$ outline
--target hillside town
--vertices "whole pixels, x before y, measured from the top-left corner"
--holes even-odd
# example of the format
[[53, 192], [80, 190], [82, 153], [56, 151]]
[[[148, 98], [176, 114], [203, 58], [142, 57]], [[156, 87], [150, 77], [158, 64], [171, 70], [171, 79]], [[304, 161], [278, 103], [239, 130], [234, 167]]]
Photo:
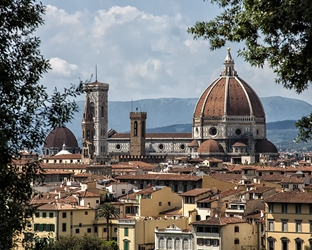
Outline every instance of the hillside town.
[[[208, 86], [200, 97], [194, 110], [192, 133], [146, 133], [147, 112], [136, 110], [129, 113], [129, 133], [120, 133], [108, 127], [107, 105], [109, 85], [96, 81], [85, 85], [86, 92], [85, 107], [82, 119], [82, 143], [80, 147], [74, 134], [67, 127], [57, 127], [48, 134], [41, 153], [36, 154], [25, 150], [15, 164], [21, 167], [34, 160], [41, 160], [42, 177], [32, 184], [34, 193], [30, 203], [37, 207], [34, 217], [30, 218], [21, 240], [35, 241], [40, 238], [46, 238], [52, 242], [60, 236], [82, 236], [86, 234], [90, 236], [117, 241], [120, 250], [165, 250], [169, 249], [182, 250], [216, 250], [235, 249], [240, 250], [283, 249], [307, 250], [312, 248], [312, 183], [311, 179], [312, 167], [312, 153], [298, 154], [278, 152], [274, 144], [267, 140], [265, 114], [260, 99], [251, 87], [239, 77], [234, 67], [234, 61], [228, 48], [224, 64], [224, 68], [219, 77]], [[107, 217], [101, 215], [101, 209], [106, 206], [113, 206], [116, 212]]]

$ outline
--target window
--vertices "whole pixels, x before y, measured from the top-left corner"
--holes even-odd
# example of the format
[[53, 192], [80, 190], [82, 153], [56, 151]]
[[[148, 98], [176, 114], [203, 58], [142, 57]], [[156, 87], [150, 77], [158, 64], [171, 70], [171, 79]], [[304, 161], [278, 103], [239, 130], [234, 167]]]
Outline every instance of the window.
[[124, 194], [126, 193], [126, 190], [124, 189], [121, 190], [123, 195]]
[[94, 233], [98, 233], [98, 227], [96, 225], [94, 228]]
[[283, 232], [287, 232], [288, 230], [288, 221], [286, 220], [282, 220], [282, 230]]
[[268, 205], [268, 209], [269, 213], [273, 213], [274, 211], [274, 204], [273, 203], [269, 203]]
[[62, 232], [66, 232], [66, 223], [62, 223]]
[[88, 215], [88, 211], [85, 211], [85, 215]]
[[99, 202], [99, 200], [96, 200], [97, 205]]
[[128, 236], [128, 228], [126, 228], [128, 227], [124, 228], [124, 236]]
[[268, 227], [269, 231], [274, 231], [274, 221], [272, 220], [268, 220]]
[[219, 246], [219, 240], [217, 239], [213, 239], [213, 246]]
[[34, 224], [34, 231], [39, 231], [39, 224]]
[[288, 245], [289, 239], [285, 237], [282, 237], [281, 240], [282, 246], [282, 250], [288, 250]]
[[190, 196], [186, 196], [185, 199], [185, 203], [188, 204], [195, 204], [195, 197]]
[[171, 202], [168, 202], [168, 206], [171, 206]]
[[197, 238], [197, 245], [202, 246], [203, 244], [203, 239], [201, 238]]
[[268, 250], [274, 250], [274, 239], [270, 238], [269, 240], [268, 238]]
[[79, 227], [82, 227], [82, 223], [79, 223]]
[[189, 248], [189, 244], [190, 246], [189, 241], [188, 239], [184, 239], [183, 242], [183, 250], [188, 250]]
[[123, 242], [123, 249], [125, 250], [129, 250], [129, 241], [125, 240]]
[[49, 231], [47, 229], [47, 225], [46, 224], [42, 224], [42, 231]]
[[[54, 232], [55, 230], [55, 225], [53, 224], [49, 224], [49, 228], [48, 228], [50, 232]], [[48, 225], [47, 224], [47, 226], [48, 226]]]
[[162, 202], [159, 202], [159, 206], [162, 206]]
[[62, 214], [62, 218], [66, 218], [66, 214], [68, 213], [64, 212]]
[[49, 218], [53, 218], [54, 217], [54, 213], [52, 212], [49, 213]]
[[235, 233], [239, 232], [239, 227], [237, 226], [235, 226], [234, 231]]
[[75, 234], [79, 234], [80, 232], [79, 228], [76, 228], [75, 232], [77, 233]]
[[106, 232], [108, 230], [105, 228], [103, 228], [103, 232]]
[[91, 228], [87, 228], [87, 233], [91, 233]]
[[296, 214], [301, 214], [301, 204], [296, 204], [295, 207]]
[[43, 212], [42, 215], [43, 218], [46, 218], [46, 212]]
[[236, 245], [239, 244], [239, 239], [236, 238], [234, 241], [235, 246]]
[[114, 232], [117, 232], [117, 227], [115, 227], [114, 230]]
[[209, 239], [204, 239], [204, 242], [206, 246], [210, 246], [211, 244], [211, 240]]
[[312, 221], [309, 221], [310, 227], [310, 233], [312, 233]]
[[301, 232], [302, 230], [302, 224], [301, 226], [302, 222], [303, 221], [295, 221], [296, 225], [296, 232]]
[[287, 204], [281, 204], [281, 207], [282, 213], [287, 213]]
[[295, 240], [296, 250], [302, 250], [303, 239], [302, 241], [300, 238], [296, 238]]
[[36, 212], [35, 215], [36, 218], [40, 217], [40, 213], [38, 212]]

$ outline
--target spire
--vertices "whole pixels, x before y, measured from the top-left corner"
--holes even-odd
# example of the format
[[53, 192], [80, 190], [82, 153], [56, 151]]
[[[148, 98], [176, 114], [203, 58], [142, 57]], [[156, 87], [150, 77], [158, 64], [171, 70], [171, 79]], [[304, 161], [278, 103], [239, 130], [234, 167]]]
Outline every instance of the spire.
[[230, 51], [231, 50], [229, 46], [227, 50], [228, 51], [226, 57], [224, 61], [224, 67], [221, 73], [221, 76], [237, 76], [237, 73], [234, 68], [234, 60], [232, 58]]
[[66, 150], [66, 145], [64, 140], [62, 147], [62, 150]]

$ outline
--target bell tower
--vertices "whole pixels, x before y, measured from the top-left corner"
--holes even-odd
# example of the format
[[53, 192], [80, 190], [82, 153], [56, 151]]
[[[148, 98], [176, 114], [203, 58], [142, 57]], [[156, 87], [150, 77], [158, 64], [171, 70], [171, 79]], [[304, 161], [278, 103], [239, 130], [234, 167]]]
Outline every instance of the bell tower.
[[145, 112], [139, 112], [135, 111], [137, 112], [130, 112], [130, 123], [131, 121], [130, 128], [130, 155], [140, 156], [144, 156], [145, 154], [145, 143], [146, 125], [147, 113]]
[[108, 154], [107, 150], [108, 146], [107, 138], [108, 118], [108, 96], [109, 84], [101, 83], [96, 80], [95, 82], [91, 83], [85, 84], [84, 89], [86, 93], [85, 109], [84, 110], [82, 122], [82, 163], [97, 163], [104, 164], [108, 159]]

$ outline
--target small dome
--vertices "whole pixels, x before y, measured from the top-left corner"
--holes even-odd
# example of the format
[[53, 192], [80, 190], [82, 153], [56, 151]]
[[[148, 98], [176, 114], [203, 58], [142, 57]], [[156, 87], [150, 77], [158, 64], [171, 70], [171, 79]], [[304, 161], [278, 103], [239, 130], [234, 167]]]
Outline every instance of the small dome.
[[193, 140], [192, 142], [188, 144], [188, 147], [199, 147], [197, 140]]
[[54, 130], [50, 132], [45, 141], [45, 143], [44, 147], [49, 148], [58, 148], [62, 149], [63, 144], [65, 143], [67, 147], [74, 148], [78, 148], [78, 143], [76, 138], [72, 132], [68, 128], [64, 127], [57, 127], [59, 128], [55, 128]]
[[224, 151], [221, 145], [215, 140], [210, 139], [205, 141], [204, 141], [199, 147], [197, 151], [199, 153], [224, 153]]
[[255, 149], [257, 153], [278, 153], [278, 151], [274, 144], [271, 142], [265, 139], [258, 141], [255, 146]]
[[241, 142], [236, 142], [231, 146], [236, 147], [247, 147], [247, 145], [245, 143]]

